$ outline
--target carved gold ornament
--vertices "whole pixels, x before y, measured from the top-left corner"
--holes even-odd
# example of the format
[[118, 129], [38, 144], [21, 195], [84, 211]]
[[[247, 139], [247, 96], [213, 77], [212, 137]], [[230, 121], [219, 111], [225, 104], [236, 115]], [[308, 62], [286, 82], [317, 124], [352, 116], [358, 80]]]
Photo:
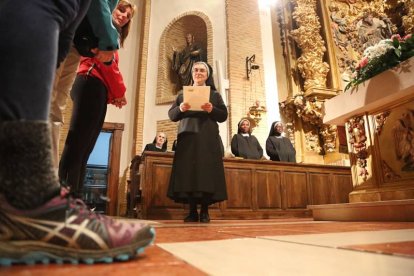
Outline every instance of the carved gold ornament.
[[390, 112], [388, 111], [381, 113], [374, 116], [375, 122], [375, 130], [377, 135], [380, 135], [383, 127], [384, 126], [387, 119], [390, 114]]
[[292, 3], [296, 6], [292, 15], [293, 18], [299, 27], [291, 32], [291, 36], [301, 50], [301, 55], [297, 60], [297, 67], [304, 81], [304, 90], [306, 91], [314, 87], [326, 88], [326, 84], [327, 74], [329, 70], [329, 65], [325, 62], [323, 62], [323, 57], [326, 50], [323, 39], [320, 34], [321, 26], [316, 11], [316, 0], [292, 0]]
[[352, 151], [350, 152], [357, 157], [357, 165], [359, 168], [359, 176], [364, 180], [366, 180], [369, 174], [367, 168], [367, 162], [368, 152], [366, 147], [366, 143], [367, 137], [365, 132], [364, 121], [362, 117], [353, 117], [348, 122], [348, 129], [347, 129], [349, 136], [349, 143], [351, 146]]

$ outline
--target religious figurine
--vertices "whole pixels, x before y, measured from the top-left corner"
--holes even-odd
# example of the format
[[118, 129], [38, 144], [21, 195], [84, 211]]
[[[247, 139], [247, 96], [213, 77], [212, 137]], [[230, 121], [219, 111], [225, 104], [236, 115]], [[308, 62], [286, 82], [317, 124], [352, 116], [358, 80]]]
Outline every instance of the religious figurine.
[[335, 43], [343, 53], [347, 53], [347, 47], [350, 43], [347, 37], [347, 34], [349, 31], [348, 23], [344, 11], [340, 11], [337, 5], [330, 5], [329, 8], [330, 14], [331, 12], [330, 17], [332, 21], [331, 25], [334, 41]]
[[392, 33], [391, 28], [391, 24], [390, 20], [386, 18], [382, 19], [377, 18], [372, 16], [374, 15], [369, 12], [365, 12], [362, 19], [357, 23], [357, 27], [358, 35], [360, 42], [361, 46], [361, 52], [365, 50], [367, 47], [372, 46], [376, 44], [380, 41], [387, 38], [391, 37]]
[[198, 61], [202, 61], [206, 62], [206, 59], [204, 57], [204, 52], [202, 48], [199, 44], [195, 43], [194, 35], [189, 32], [186, 36], [186, 41], [187, 45], [182, 51], [178, 52], [174, 46], [172, 47], [174, 52], [173, 54], [172, 67], [173, 71], [177, 73], [179, 77], [181, 86], [187, 86], [192, 84], [192, 75], [191, 70], [194, 63]]

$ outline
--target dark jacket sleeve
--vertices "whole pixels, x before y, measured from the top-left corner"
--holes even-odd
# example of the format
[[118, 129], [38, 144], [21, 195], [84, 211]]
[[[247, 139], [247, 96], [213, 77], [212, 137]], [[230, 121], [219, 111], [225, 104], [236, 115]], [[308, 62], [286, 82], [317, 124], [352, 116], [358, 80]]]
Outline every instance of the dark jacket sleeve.
[[231, 149], [232, 153], [236, 156], [239, 156], [238, 145], [237, 138], [237, 134], [236, 134], [232, 137], [231, 144]]
[[175, 101], [170, 108], [168, 112], [168, 115], [171, 121], [176, 122], [184, 118], [184, 112], [181, 112], [179, 108], [180, 105], [183, 101], [183, 96], [182, 92], [179, 92], [178, 96], [177, 96]]
[[255, 136], [252, 136], [254, 139], [257, 145], [257, 149], [260, 155], [261, 158], [263, 155], [263, 150], [259, 142]]
[[214, 120], [214, 121], [221, 122], [219, 123], [226, 121], [228, 114], [228, 112], [223, 100], [221, 96], [218, 92], [214, 91], [211, 101], [212, 101], [213, 107], [212, 111], [208, 114], [210, 118]]

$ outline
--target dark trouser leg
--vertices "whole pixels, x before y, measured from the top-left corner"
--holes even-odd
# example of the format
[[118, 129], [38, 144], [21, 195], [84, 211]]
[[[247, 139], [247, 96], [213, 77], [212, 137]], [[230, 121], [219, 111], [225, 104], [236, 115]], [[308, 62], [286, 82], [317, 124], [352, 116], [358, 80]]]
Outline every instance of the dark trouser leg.
[[73, 0], [35, 0], [31, 1], [19, 0], [2, 0], [0, 4], [0, 32], [2, 37], [0, 41], [0, 82], [1, 86], [0, 103], [0, 191], [14, 207], [30, 209], [38, 206], [57, 193], [59, 186], [52, 168], [50, 148], [50, 132], [47, 126], [48, 109], [50, 93], [58, 58], [62, 58], [70, 45], [59, 39], [63, 37], [69, 42], [74, 29], [86, 10], [89, 1]]
[[0, 120], [39, 120], [44, 121], [48, 119], [50, 95], [58, 58], [62, 59], [69, 49], [71, 36], [80, 16], [77, 17], [80, 7], [85, 8], [85, 4], [89, 4], [89, 1], [73, 0], [2, 0], [0, 8], [0, 31], [1, 35], [0, 44], [0, 82], [1, 86], [0, 101]]
[[103, 83], [98, 79], [90, 77], [86, 78], [83, 76], [77, 76], [71, 92], [73, 103], [73, 108], [69, 131], [66, 140], [59, 167], [59, 178], [63, 184], [69, 186], [74, 195], [78, 197], [82, 196], [81, 195], [88, 157], [92, 151], [101, 130], [107, 110], [107, 91]]
[[57, 38], [64, 28], [71, 24], [78, 13], [81, 0], [0, 0], [0, 173], [0, 265], [10, 265], [15, 263], [32, 264], [37, 262], [48, 263], [52, 261], [57, 263], [66, 262], [76, 263], [83, 261], [89, 264], [119, 260], [125, 261], [135, 256], [153, 241], [155, 231], [150, 227], [140, 223], [117, 221], [91, 213], [86, 208], [63, 193], [59, 196], [54, 197], [46, 203], [45, 199], [60, 187], [53, 171], [49, 127], [47, 119], [50, 90], [57, 61], [58, 44], [64, 43]]

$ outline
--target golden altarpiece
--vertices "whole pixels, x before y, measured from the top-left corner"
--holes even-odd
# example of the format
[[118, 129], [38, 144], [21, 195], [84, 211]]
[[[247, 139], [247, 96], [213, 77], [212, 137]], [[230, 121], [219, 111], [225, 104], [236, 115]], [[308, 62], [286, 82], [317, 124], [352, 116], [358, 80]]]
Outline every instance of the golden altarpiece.
[[[370, 1], [334, 0], [330, 1], [304, 0], [286, 0], [279, 4], [273, 15], [275, 50], [276, 59], [285, 61], [277, 64], [277, 74], [280, 108], [288, 129], [289, 136], [296, 146], [302, 144], [299, 160], [308, 163], [334, 163], [343, 159], [347, 159], [347, 154], [341, 154], [337, 134], [337, 127], [332, 125], [323, 125], [322, 120], [323, 115], [322, 110], [324, 101], [338, 94], [343, 90], [344, 84], [351, 74], [351, 68], [359, 59], [363, 50], [358, 37], [358, 25], [367, 11], [372, 12], [375, 17], [391, 19], [390, 27], [395, 33], [398, 27], [409, 30], [410, 18], [409, 12], [413, 10], [409, 1]], [[405, 14], [407, 15], [399, 18], [394, 14]]]
[[[288, 129], [289, 135], [297, 149], [302, 149], [299, 155], [304, 163], [332, 163], [349, 158], [341, 149], [349, 149], [351, 158], [350, 162], [353, 172], [354, 188], [372, 177], [371, 173], [376, 170], [370, 167], [379, 165], [377, 174], [385, 174], [386, 178], [399, 177], [387, 166], [370, 162], [372, 148], [366, 150], [368, 156], [362, 159], [355, 157], [355, 126], [359, 124], [368, 126], [368, 116], [349, 118], [345, 128], [323, 123], [325, 101], [342, 93], [344, 88], [361, 56], [370, 41], [364, 40], [362, 22], [369, 14], [374, 22], [382, 25], [385, 31], [379, 39], [389, 38], [393, 34], [398, 33], [402, 35], [413, 33], [414, 1], [392, 0], [393, 1], [375, 0], [370, 1], [342, 0], [321, 1], [317, 0], [286, 0], [275, 10], [273, 15], [275, 50], [276, 59], [285, 61], [281, 64], [277, 64], [277, 73], [280, 108]], [[369, 197], [350, 195], [350, 202], [371, 201], [390, 199], [414, 199], [413, 184], [413, 170], [404, 171], [405, 178], [403, 182], [408, 188], [387, 198], [385, 193]], [[395, 143], [392, 136], [382, 137], [375, 141], [386, 147]], [[375, 120], [383, 123], [390, 113], [389, 111], [376, 114]], [[402, 108], [413, 113], [414, 108], [412, 98]], [[338, 133], [348, 137], [346, 143], [338, 137]], [[393, 116], [394, 121], [400, 118]], [[345, 148], [339, 145], [346, 144]]]

